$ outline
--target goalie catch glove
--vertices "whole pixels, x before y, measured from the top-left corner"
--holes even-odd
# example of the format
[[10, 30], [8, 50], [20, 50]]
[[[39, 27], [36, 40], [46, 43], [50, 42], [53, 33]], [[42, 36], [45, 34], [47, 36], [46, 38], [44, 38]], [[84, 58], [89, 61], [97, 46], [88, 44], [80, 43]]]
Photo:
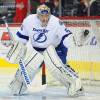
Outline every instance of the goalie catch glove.
[[83, 29], [85, 30], [81, 30], [80, 35], [75, 36], [77, 37], [74, 36], [76, 43], [76, 44], [78, 47], [82, 46], [87, 45], [90, 37], [90, 34], [88, 29]]
[[11, 47], [6, 56], [6, 60], [11, 63], [19, 63], [19, 62], [22, 57], [23, 59], [27, 50], [27, 47], [22, 43], [17, 41], [13, 43]]

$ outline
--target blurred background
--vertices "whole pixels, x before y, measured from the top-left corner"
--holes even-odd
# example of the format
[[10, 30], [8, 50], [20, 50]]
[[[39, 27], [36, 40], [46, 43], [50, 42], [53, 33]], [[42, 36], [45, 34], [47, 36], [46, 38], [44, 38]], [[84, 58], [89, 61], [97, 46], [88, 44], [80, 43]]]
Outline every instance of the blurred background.
[[[0, 19], [3, 16], [7, 16], [9, 24], [10, 23], [21, 23], [26, 16], [33, 13], [33, 14], [36, 13], [36, 9], [37, 7], [40, 3], [44, 3], [45, 2], [51, 9], [51, 13], [54, 15], [58, 17], [71, 16], [77, 17], [78, 16], [100, 16], [100, 0], [0, 0]], [[0, 23], [2, 23], [2, 20], [0, 20]]]

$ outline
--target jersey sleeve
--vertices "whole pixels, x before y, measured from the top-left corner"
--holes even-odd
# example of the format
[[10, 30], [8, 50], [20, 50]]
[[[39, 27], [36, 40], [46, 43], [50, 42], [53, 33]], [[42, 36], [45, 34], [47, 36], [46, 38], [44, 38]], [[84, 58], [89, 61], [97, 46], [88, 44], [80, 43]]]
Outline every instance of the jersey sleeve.
[[[64, 40], [69, 37], [72, 33], [64, 24], [64, 23], [60, 21], [58, 25], [58, 30], [57, 34], [59, 38], [61, 41], [61, 43], [65, 44]], [[66, 44], [65, 46], [67, 47]]]
[[57, 36], [58, 34], [59, 38], [67, 37], [69, 35], [73, 33], [65, 26], [63, 22], [59, 20], [58, 29]]
[[19, 30], [16, 34], [18, 38], [18, 42], [19, 41], [25, 44], [28, 42], [29, 38], [28, 33], [25, 27], [26, 22], [24, 20]]
[[74, 37], [73, 34], [71, 34], [66, 38], [65, 38], [63, 42], [64, 46], [68, 48], [75, 47], [76, 46], [76, 42]]

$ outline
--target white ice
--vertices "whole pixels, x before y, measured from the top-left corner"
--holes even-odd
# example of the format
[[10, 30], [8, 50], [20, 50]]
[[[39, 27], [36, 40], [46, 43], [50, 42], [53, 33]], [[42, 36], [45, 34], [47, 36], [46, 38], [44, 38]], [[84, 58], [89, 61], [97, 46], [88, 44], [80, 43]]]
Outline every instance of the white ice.
[[[61, 86], [49, 86], [47, 85], [46, 90], [44, 85], [44, 87], [42, 86], [36, 85], [39, 86], [35, 92], [34, 88], [35, 89], [37, 88], [35, 87], [30, 88], [27, 93], [21, 96], [13, 96], [10, 92], [8, 87], [9, 83], [11, 80], [13, 76], [14, 75], [8, 75], [0, 74], [0, 100], [100, 100], [100, 87], [98, 86], [84, 86], [85, 91], [85, 95], [84, 96], [74, 97], [69, 97], [66, 95], [66, 91], [65, 87]], [[43, 91], [40, 91], [41, 90]]]

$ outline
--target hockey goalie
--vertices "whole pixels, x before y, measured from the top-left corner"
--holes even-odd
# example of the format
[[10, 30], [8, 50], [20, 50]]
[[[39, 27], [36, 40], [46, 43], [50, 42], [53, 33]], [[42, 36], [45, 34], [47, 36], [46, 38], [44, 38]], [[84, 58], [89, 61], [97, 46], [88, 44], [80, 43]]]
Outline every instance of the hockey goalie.
[[[44, 62], [51, 74], [55, 78], [65, 86], [67, 91], [66, 92], [67, 95], [70, 96], [77, 96], [83, 93], [83, 89], [80, 78], [79, 77], [77, 73], [70, 67], [66, 64], [66, 58], [68, 49], [66, 45], [68, 43], [64, 42], [68, 37], [72, 35], [72, 34], [69, 29], [67, 29], [63, 23], [56, 17], [52, 15], [51, 16], [50, 9], [47, 5], [43, 4], [37, 8], [37, 13], [35, 14], [30, 15], [24, 19], [24, 20], [19, 31], [15, 34], [18, 36], [18, 41], [14, 42], [6, 57], [9, 62], [14, 63], [19, 63], [20, 66], [22, 66], [18, 69], [14, 78], [10, 84], [10, 89], [11, 89], [13, 94], [19, 95], [24, 94], [27, 89], [27, 85], [31, 83], [34, 78], [35, 74], [39, 71], [43, 62]], [[27, 46], [27, 41], [30, 44], [28, 45]]]

